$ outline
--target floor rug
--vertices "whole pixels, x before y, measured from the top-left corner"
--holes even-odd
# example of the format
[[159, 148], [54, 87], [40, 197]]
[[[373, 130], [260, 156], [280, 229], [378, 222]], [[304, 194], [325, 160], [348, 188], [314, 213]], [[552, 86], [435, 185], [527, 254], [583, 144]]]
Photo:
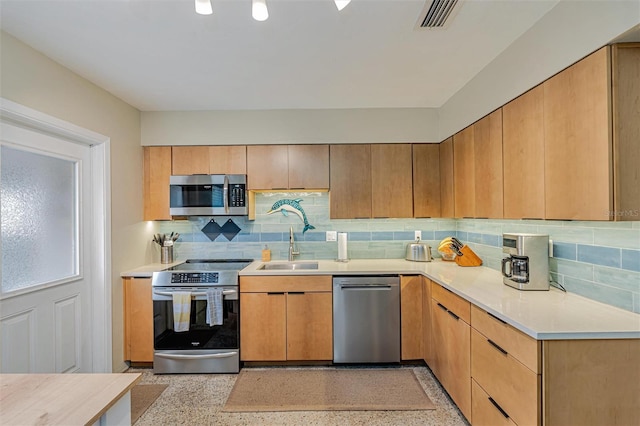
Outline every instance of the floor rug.
[[436, 409], [425, 393], [412, 370], [399, 368], [373, 369], [364, 368], [350, 369], [256, 369], [244, 368], [240, 373], [222, 411], [227, 412], [292, 411], [368, 410], [423, 410]]
[[134, 424], [139, 417], [144, 413], [168, 386], [164, 384], [140, 384], [134, 386], [131, 390], [131, 424]]

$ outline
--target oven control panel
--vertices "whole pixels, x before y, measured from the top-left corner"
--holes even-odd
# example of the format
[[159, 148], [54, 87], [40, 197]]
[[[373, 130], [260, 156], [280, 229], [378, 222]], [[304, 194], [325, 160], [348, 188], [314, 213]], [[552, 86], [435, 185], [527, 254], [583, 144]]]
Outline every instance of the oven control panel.
[[171, 275], [171, 284], [193, 284], [208, 283], [217, 284], [218, 282], [219, 276], [218, 272], [172, 272]]

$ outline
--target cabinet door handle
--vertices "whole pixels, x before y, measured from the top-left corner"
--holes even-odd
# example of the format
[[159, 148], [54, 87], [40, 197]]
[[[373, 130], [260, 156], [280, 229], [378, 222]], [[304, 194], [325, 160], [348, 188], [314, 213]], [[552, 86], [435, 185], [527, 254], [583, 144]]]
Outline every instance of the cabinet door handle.
[[448, 311], [446, 307], [440, 303], [436, 303], [438, 304], [436, 305], [445, 311]]
[[488, 312], [486, 313], [493, 318], [501, 323], [506, 324], [507, 324], [506, 321], [503, 320], [492, 314]]
[[506, 351], [497, 344], [491, 340], [489, 339], [487, 339], [488, 343], [490, 344], [495, 348], [505, 355], [508, 355], [508, 352]]
[[509, 416], [500, 406], [492, 397], [488, 397], [489, 401], [493, 404], [496, 409], [500, 411], [500, 412], [504, 417], [508, 419], [509, 417]]
[[267, 295], [283, 295], [286, 293], [282, 292], [267, 292]]
[[289, 295], [303, 295], [306, 293], [304, 292], [288, 292]]
[[456, 321], [459, 320], [459, 316], [458, 316], [454, 313], [452, 311], [448, 310], [448, 314], [452, 316]]

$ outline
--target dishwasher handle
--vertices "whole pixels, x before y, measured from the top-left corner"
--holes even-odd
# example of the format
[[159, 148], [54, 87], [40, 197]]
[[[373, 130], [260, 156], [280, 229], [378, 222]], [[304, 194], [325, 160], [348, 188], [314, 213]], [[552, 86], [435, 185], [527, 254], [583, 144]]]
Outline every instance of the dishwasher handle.
[[389, 290], [393, 287], [390, 285], [356, 285], [358, 284], [350, 285], [346, 284], [340, 286], [341, 291], [342, 290]]

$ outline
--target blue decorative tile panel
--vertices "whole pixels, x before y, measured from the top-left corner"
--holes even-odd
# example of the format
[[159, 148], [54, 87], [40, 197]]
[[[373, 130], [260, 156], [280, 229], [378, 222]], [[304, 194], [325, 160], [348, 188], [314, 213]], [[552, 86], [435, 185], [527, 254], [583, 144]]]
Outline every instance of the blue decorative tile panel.
[[369, 232], [349, 232], [346, 238], [350, 241], [371, 241], [371, 233]]
[[[640, 250], [635, 250], [621, 249], [622, 259], [622, 269], [625, 269], [640, 272]], [[640, 283], [638, 285], [640, 288]]]
[[392, 232], [371, 232], [371, 240], [375, 241], [386, 240], [393, 240], [394, 238], [394, 233]]
[[578, 244], [577, 247], [577, 260], [583, 262], [612, 267], [620, 268], [621, 264], [621, 253], [620, 249], [616, 248], [594, 246], [582, 245]]
[[415, 240], [414, 237], [414, 232], [409, 232], [403, 231], [405, 232], [395, 232], [393, 233], [394, 237], [394, 240], [398, 240], [411, 241]]
[[559, 258], [570, 260], [577, 260], [577, 254], [576, 256], [577, 251], [576, 244], [562, 243], [554, 241], [553, 246], [553, 256]]
[[279, 232], [273, 232], [271, 233], [261, 233], [260, 236], [260, 241], [266, 242], [270, 242], [283, 241], [283, 234]]

